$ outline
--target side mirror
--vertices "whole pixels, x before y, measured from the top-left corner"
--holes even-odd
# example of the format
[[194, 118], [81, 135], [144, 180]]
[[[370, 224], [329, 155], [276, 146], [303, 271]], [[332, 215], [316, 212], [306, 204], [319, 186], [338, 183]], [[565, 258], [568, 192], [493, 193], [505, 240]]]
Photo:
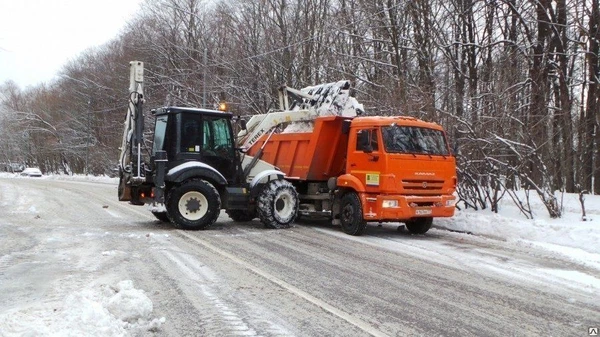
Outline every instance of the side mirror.
[[242, 130], [247, 130], [247, 124], [246, 120], [242, 119], [240, 119], [240, 126]]

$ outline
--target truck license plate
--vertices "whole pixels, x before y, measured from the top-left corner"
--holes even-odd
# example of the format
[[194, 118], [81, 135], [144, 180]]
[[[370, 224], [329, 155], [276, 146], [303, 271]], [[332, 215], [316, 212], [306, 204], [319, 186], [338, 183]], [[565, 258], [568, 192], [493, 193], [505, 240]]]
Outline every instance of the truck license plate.
[[415, 213], [417, 214], [415, 215], [428, 215], [432, 214], [432, 210], [430, 209], [417, 209]]

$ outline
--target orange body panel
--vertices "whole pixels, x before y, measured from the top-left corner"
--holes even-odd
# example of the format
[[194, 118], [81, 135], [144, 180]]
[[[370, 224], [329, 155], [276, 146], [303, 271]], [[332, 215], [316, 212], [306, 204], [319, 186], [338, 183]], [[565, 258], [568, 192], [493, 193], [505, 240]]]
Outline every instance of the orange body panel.
[[[261, 159], [276, 166], [290, 178], [311, 181], [325, 181], [331, 177], [335, 177], [344, 173], [345, 160], [348, 136], [341, 133], [342, 122], [348, 118], [332, 116], [316, 118], [313, 132], [303, 133], [287, 133], [273, 134], [265, 145]], [[249, 149], [248, 154], [255, 155], [269, 135], [264, 135], [253, 147]]]

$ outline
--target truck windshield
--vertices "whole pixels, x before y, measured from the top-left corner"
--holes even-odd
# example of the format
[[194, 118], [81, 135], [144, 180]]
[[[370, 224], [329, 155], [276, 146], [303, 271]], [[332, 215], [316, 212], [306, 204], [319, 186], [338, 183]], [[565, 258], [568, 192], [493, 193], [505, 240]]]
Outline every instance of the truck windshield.
[[156, 118], [156, 121], [154, 135], [153, 150], [153, 154], [155, 154], [157, 150], [164, 150], [164, 144], [167, 125], [167, 117], [165, 114], [164, 116], [160, 116]]
[[447, 143], [443, 132], [439, 130], [418, 127], [406, 126], [401, 126], [393, 124], [393, 125], [382, 128], [382, 134], [386, 152], [391, 153], [427, 154], [434, 155], [449, 155]]

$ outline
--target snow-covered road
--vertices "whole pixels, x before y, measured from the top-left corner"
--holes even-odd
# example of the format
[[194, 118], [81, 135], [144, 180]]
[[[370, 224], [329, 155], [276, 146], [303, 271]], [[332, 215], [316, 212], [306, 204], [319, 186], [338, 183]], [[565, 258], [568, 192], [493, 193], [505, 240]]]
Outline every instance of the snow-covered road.
[[[534, 241], [503, 236], [495, 232], [472, 235], [436, 228], [424, 235], [411, 235], [391, 224], [369, 226], [362, 237], [351, 237], [325, 223], [302, 222], [287, 230], [266, 230], [258, 221], [242, 224], [232, 223], [224, 213], [212, 229], [205, 231], [181, 231], [159, 222], [145, 209], [116, 201], [115, 183], [77, 182], [48, 179], [0, 178], [0, 336], [289, 336], [403, 336], [407, 335], [482, 336], [532, 335], [587, 336], [589, 327], [600, 327], [600, 261], [596, 250], [579, 251], [574, 255], [553, 249], [561, 240]], [[456, 219], [439, 221], [441, 227], [456, 228], [452, 221], [468, 221], [469, 215], [461, 214]], [[591, 241], [598, 231], [590, 231]]]

